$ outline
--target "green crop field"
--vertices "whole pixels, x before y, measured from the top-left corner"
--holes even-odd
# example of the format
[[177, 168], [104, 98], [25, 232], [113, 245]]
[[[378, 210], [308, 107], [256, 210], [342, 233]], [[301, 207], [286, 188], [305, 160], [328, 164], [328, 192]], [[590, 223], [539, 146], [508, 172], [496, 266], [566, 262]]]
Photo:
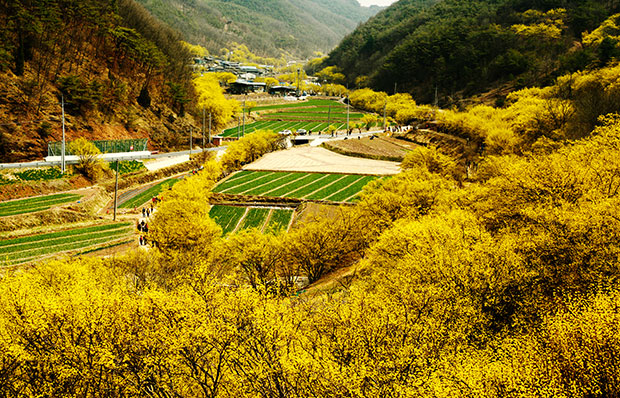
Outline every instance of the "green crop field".
[[257, 228], [261, 229], [265, 223], [269, 214], [270, 209], [266, 208], [250, 208], [246, 214], [239, 229]]
[[277, 232], [283, 229], [287, 229], [294, 212], [292, 209], [273, 209], [265, 207], [245, 207], [222, 205], [215, 205], [211, 208], [210, 215], [222, 229], [224, 235], [233, 232], [238, 224], [240, 230], [250, 228], [258, 228], [268, 232]]
[[308, 199], [313, 199], [318, 200], [325, 199], [339, 191], [344, 189], [362, 177], [358, 175], [350, 175], [346, 176], [343, 176], [339, 179], [317, 191], [305, 197]]
[[[270, 130], [276, 132], [287, 130], [295, 130], [304, 129], [308, 131], [316, 132], [325, 130], [330, 124], [334, 124], [339, 130], [345, 129], [346, 125], [340, 117], [338, 119], [332, 118], [332, 123], [327, 123], [327, 118], [324, 118], [324, 121], [281, 121], [273, 120], [253, 123], [245, 126], [245, 135], [255, 132], [257, 130]], [[238, 133], [237, 130], [237, 126], [226, 130], [220, 135], [224, 137], [236, 137]], [[239, 137], [243, 136], [242, 129], [241, 127], [239, 130]], [[352, 117], [349, 121], [353, 122], [355, 121]], [[346, 115], [344, 120], [346, 123]]]
[[50, 233], [40, 234], [0, 241], [0, 264], [7, 265], [15, 265], [33, 261], [56, 253], [79, 250], [98, 246], [125, 238], [129, 239], [133, 230], [133, 223], [114, 223], [73, 229]]
[[171, 178], [154, 185], [142, 192], [124, 201], [117, 206], [120, 208], [132, 208], [140, 206], [174, 185], [180, 180], [175, 178]]
[[276, 109], [295, 108], [312, 107], [324, 106], [326, 107], [330, 106], [335, 107], [343, 107], [346, 106], [334, 100], [324, 99], [311, 99], [306, 101], [300, 102], [290, 102], [281, 104], [267, 105], [259, 106], [252, 108], [252, 112], [257, 111], [269, 110]]
[[294, 212], [293, 210], [283, 209], [274, 209], [271, 214], [271, 216], [265, 230], [268, 231], [272, 231], [276, 232], [281, 230], [285, 230], [287, 229]]
[[256, 187], [244, 192], [244, 194], [249, 195], [262, 195], [275, 189], [277, 189], [283, 186], [286, 186], [297, 181], [308, 175], [305, 173], [289, 173], [284, 176], [271, 182]]
[[292, 191], [299, 189], [314, 182], [319, 179], [324, 177], [324, 174], [315, 173], [306, 174], [303, 178], [296, 180], [286, 185], [284, 185], [275, 190], [270, 191], [265, 193], [264, 196], [277, 197], [281, 197]]
[[243, 171], [236, 173], [224, 181], [223, 181], [214, 188], [213, 192], [222, 192], [230, 188], [232, 188], [254, 180], [260, 177], [263, 177], [267, 175], [272, 174], [272, 172]]
[[76, 194], [53, 194], [55, 195], [50, 195], [26, 199], [3, 202], [0, 203], [0, 217], [30, 213], [50, 209], [51, 207], [78, 201], [83, 196]]
[[312, 183], [305, 186], [289, 192], [283, 195], [284, 197], [297, 198], [303, 198], [310, 194], [335, 181], [343, 177], [339, 174], [318, 174], [322, 176]]
[[[347, 113], [345, 112], [309, 112], [311, 111], [303, 112], [295, 112], [289, 111], [287, 112], [283, 112], [271, 113], [265, 116], [266, 119], [280, 118], [285, 119], [308, 119], [317, 120], [315, 119], [328, 120], [331, 116], [331, 119], [345, 119], [346, 121]], [[362, 118], [364, 114], [358, 113], [350, 113], [349, 116], [350, 120], [357, 120]]]
[[[314, 132], [323, 131], [331, 124], [334, 124], [338, 130], [342, 130], [346, 128], [347, 109], [345, 105], [333, 100], [315, 99], [302, 102], [295, 102], [273, 105], [266, 105], [253, 108], [251, 112], [256, 112], [263, 120], [256, 122], [245, 124], [245, 135], [250, 134], [258, 130], [270, 130], [277, 132], [285, 130], [289, 130], [293, 131], [301, 129]], [[235, 126], [225, 130], [220, 134], [225, 137], [230, 137], [243, 136], [243, 126]], [[358, 112], [350, 112], [349, 119], [352, 122], [358, 122], [364, 115]], [[264, 112], [264, 111], [276, 110], [274, 112]]]
[[246, 209], [245, 207], [230, 206], [218, 205], [214, 205], [209, 212], [209, 216], [216, 221], [216, 222], [222, 229], [223, 234], [225, 235], [233, 231], [237, 225], [239, 221], [245, 213]]
[[358, 179], [346, 188], [343, 189], [327, 197], [326, 200], [341, 202], [344, 201], [348, 201], [360, 193], [363, 187], [370, 182], [377, 178], [373, 176], [365, 176], [359, 179]]
[[231, 186], [225, 189], [220, 189], [219, 185], [212, 190], [215, 192], [230, 194], [240, 194], [244, 192], [264, 184], [269, 183], [273, 181], [285, 177], [280, 173], [271, 172], [266, 174], [257, 176], [243, 181], [239, 180], [239, 183]]
[[213, 191], [229, 194], [234, 194], [319, 200], [325, 200], [341, 202], [348, 201], [360, 192], [365, 184], [379, 177], [371, 176], [336, 174], [289, 172], [265, 172], [243, 171], [236, 174], [218, 186], [214, 187]]

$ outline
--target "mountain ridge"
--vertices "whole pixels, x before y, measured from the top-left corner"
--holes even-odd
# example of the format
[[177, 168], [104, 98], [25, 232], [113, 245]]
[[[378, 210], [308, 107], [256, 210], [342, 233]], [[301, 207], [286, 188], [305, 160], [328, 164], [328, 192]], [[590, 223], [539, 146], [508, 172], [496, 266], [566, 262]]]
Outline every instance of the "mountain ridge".
[[330, 53], [323, 66], [338, 66], [347, 77], [349, 85], [368, 84], [371, 88], [392, 93], [395, 89], [400, 92], [409, 92], [419, 101], [433, 103], [436, 88], [443, 105], [455, 105], [461, 100], [508, 84], [517, 88], [526, 86], [550, 84], [559, 75], [581, 69], [599, 61], [598, 49], [577, 47], [583, 33], [595, 29], [609, 16], [619, 10], [620, 6], [614, 2], [599, 1], [511, 0], [400, 0], [382, 11], [351, 33]]
[[263, 56], [278, 57], [283, 53], [301, 57], [310, 57], [315, 51], [329, 51], [349, 32], [383, 8], [378, 6], [364, 7], [354, 0], [270, 0], [252, 1], [233, 0], [229, 1], [215, 0], [137, 0], [157, 17], [183, 33], [188, 41], [204, 46], [212, 53], [217, 53], [223, 48], [228, 48], [234, 43], [245, 44], [253, 51]]

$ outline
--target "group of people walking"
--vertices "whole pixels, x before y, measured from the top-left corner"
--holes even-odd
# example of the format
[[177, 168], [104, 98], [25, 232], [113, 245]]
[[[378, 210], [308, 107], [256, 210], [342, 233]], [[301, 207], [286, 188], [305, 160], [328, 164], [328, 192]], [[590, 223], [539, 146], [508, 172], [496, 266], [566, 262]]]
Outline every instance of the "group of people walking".
[[155, 196], [152, 200], [150, 207], [143, 207], [141, 211], [142, 213], [142, 219], [137, 222], [137, 230], [141, 233], [139, 237], [139, 246], [147, 246], [148, 244], [146, 235], [149, 231], [148, 221], [155, 210], [154, 205], [159, 200]]

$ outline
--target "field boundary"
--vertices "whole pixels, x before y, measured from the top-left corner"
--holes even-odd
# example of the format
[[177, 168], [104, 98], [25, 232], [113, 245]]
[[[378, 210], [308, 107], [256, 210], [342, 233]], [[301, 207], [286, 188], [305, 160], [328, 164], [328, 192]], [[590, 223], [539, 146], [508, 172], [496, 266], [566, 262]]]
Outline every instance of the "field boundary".
[[246, 207], [244, 214], [242, 215], [235, 226], [235, 228], [229, 233], [233, 234], [237, 232], [242, 224], [247, 215], [249, 211], [250, 207]]
[[374, 174], [354, 172], [349, 173], [335, 172], [313, 171], [296, 171], [280, 170], [258, 169], [244, 169], [240, 171], [256, 171], [276, 173], [296, 173], [319, 174], [324, 174], [331, 175], [329, 174], [345, 175], [343, 176], [349, 175], [372, 176], [381, 177], [385, 177], [385, 174]]

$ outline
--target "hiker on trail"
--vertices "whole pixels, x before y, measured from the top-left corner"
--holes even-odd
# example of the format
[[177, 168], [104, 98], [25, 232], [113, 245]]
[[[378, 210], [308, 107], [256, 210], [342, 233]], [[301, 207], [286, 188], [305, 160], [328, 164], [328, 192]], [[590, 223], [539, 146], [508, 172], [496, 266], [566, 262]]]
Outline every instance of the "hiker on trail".
[[148, 233], [148, 223], [146, 223], [143, 228], [145, 233]]
[[144, 208], [142, 208], [142, 216], [145, 217], [146, 217], [146, 209]]

